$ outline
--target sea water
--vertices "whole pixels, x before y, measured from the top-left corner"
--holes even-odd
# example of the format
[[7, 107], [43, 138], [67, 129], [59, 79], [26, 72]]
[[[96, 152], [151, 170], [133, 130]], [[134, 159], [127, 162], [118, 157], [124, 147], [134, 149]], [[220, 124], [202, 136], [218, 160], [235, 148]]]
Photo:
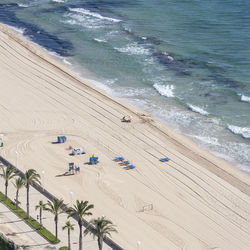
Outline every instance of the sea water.
[[90, 0], [2, 0], [0, 4], [0, 22], [16, 28], [20, 32], [31, 40], [39, 44], [56, 56], [75, 71], [112, 95], [124, 100], [152, 114], [157, 119], [167, 124], [177, 131], [181, 132], [190, 137], [203, 147], [228, 160], [241, 169], [250, 172], [250, 13], [250, 0], [215, 0], [211, 1], [201, 0]]

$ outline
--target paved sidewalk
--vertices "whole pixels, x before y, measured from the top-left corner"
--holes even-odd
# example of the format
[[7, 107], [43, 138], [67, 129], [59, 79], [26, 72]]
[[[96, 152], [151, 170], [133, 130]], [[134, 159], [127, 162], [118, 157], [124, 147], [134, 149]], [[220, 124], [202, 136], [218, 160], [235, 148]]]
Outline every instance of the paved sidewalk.
[[[79, 250], [79, 243], [78, 245], [79, 238], [79, 229], [77, 221], [73, 219], [68, 219], [65, 213], [59, 215], [58, 232], [58, 236], [61, 241], [58, 245], [51, 245], [47, 242], [37, 233], [33, 231], [33, 229], [29, 228], [26, 223], [22, 221], [23, 225], [20, 226], [20, 221], [19, 217], [15, 218], [11, 215], [16, 216], [5, 207], [0, 215], [0, 230], [4, 233], [10, 238], [17, 244], [22, 245], [29, 245], [33, 247], [27, 249], [52, 249], [49, 247], [53, 246], [52, 250], [53, 249], [58, 249], [62, 246], [67, 246], [68, 238], [67, 234], [67, 230], [61, 230], [67, 220], [70, 220], [72, 224], [75, 224], [75, 229], [71, 233], [71, 246], [72, 250]], [[30, 214], [33, 218], [37, 218], [37, 215], [39, 215], [39, 210], [35, 210], [35, 206], [39, 203], [39, 199], [46, 203], [48, 199], [42, 195], [42, 194], [32, 187], [30, 189]], [[50, 213], [46, 211], [43, 211], [43, 225], [50, 231], [55, 234], [54, 216]], [[94, 240], [92, 236], [88, 235], [83, 237], [83, 249], [88, 250], [97, 250], [98, 248], [97, 239]], [[20, 207], [26, 211], [26, 189], [25, 187], [20, 190], [19, 195]], [[10, 180], [8, 188], [8, 196], [13, 202], [15, 198], [15, 194], [16, 190], [12, 183], [15, 180]], [[7, 214], [10, 216], [9, 223], [1, 224], [2, 220], [3, 222], [2, 215], [7, 216]], [[5, 189], [4, 182], [0, 178], [0, 190], [3, 194]], [[16, 227], [11, 228], [12, 232], [16, 234], [11, 237], [11, 232], [6, 231], [10, 225], [14, 224]], [[104, 243], [103, 250], [110, 250], [111, 248]], [[18, 239], [19, 237], [24, 243], [19, 243]], [[2, 203], [0, 207], [4, 206]]]
[[33, 229], [29, 226], [21, 219], [17, 216], [11, 211], [3, 204], [0, 201], [0, 231], [4, 233], [7, 237], [13, 240], [17, 245], [21, 246], [25, 249], [55, 249], [57, 248], [51, 245], [41, 236]]

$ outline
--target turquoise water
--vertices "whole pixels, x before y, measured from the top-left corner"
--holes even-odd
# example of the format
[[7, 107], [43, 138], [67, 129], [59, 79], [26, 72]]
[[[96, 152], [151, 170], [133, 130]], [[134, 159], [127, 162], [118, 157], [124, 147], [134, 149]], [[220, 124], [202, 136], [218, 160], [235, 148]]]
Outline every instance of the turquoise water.
[[148, 112], [152, 113], [154, 117], [166, 123], [176, 130], [188, 135], [202, 146], [230, 161], [239, 168], [250, 172], [250, 62], [249, 58], [250, 50], [250, 2], [246, 0], [233, 1], [177, 0], [142, 0], [138, 1], [126, 0], [94, 0], [90, 1], [80, 0], [43, 0], [31, 1], [3, 0], [0, 5], [0, 21], [16, 28], [24, 35], [47, 49], [79, 74], [89, 79], [112, 95], [124, 100]]

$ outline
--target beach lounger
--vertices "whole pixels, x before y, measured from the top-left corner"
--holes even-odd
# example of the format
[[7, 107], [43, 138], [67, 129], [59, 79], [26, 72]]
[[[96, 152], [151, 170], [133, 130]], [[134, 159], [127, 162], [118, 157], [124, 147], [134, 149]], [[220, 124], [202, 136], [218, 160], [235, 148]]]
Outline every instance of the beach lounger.
[[167, 162], [171, 159], [167, 157], [163, 158], [161, 158], [160, 161], [163, 162]]
[[115, 161], [123, 161], [125, 159], [122, 157], [115, 157]]
[[128, 165], [127, 168], [129, 169], [133, 169], [137, 166], [132, 165]]
[[131, 163], [128, 161], [122, 161], [121, 164], [124, 165], [129, 165]]

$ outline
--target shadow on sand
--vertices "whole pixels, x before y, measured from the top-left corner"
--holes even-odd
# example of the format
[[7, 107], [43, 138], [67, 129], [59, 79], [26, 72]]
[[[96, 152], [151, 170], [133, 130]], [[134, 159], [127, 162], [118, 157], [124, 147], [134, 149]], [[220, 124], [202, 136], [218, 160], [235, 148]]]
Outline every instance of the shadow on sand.
[[66, 172], [62, 174], [56, 175], [56, 177], [70, 176], [75, 174], [73, 173], [71, 173], [67, 171], [68, 172]]

